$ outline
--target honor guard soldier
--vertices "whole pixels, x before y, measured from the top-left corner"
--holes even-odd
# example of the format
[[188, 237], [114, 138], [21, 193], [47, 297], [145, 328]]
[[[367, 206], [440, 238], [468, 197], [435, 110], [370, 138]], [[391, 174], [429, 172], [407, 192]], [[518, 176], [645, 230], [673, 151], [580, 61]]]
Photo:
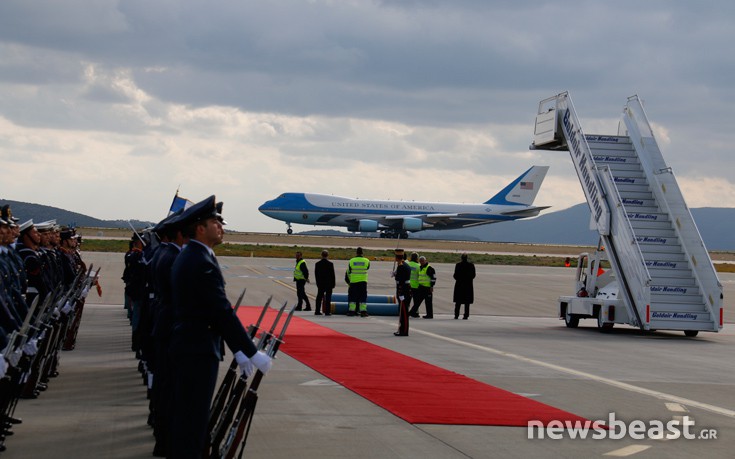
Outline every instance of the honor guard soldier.
[[42, 262], [38, 252], [41, 237], [36, 228], [32, 219], [22, 223], [19, 227], [20, 231], [20, 235], [16, 245], [16, 249], [23, 261], [27, 279], [27, 285], [26, 302], [30, 306], [35, 298], [39, 296], [39, 304], [44, 299], [47, 293], [47, 289], [46, 284], [43, 280], [42, 270], [43, 268]]
[[[9, 223], [0, 217], [0, 324], [2, 339], [5, 342], [8, 334], [18, 329], [23, 321], [26, 311], [25, 305], [21, 292], [20, 278], [15, 272], [15, 262], [11, 257], [9, 246], [11, 240], [12, 234]], [[7, 345], [6, 341], [3, 348]]]
[[178, 212], [167, 217], [154, 227], [153, 231], [159, 236], [161, 243], [150, 264], [156, 301], [153, 305], [153, 329], [152, 333], [154, 352], [153, 383], [151, 395], [151, 401], [155, 442], [153, 455], [157, 457], [166, 457], [169, 439], [168, 434], [169, 429], [172, 392], [172, 379], [168, 353], [173, 325], [173, 313], [171, 283], [171, 270], [175, 260], [188, 240], [183, 235], [177, 221], [182, 212]]
[[56, 228], [56, 220], [49, 220], [35, 225], [40, 235], [40, 241], [38, 250], [42, 264], [42, 277], [46, 285], [48, 291], [52, 290], [61, 283], [61, 269], [54, 247], [54, 232]]
[[408, 302], [410, 299], [410, 285], [411, 271], [405, 260], [403, 249], [395, 249], [396, 268], [394, 272], [394, 277], [396, 284], [396, 294], [399, 304], [399, 330], [393, 334], [399, 336], [408, 336], [409, 332], [409, 325]]
[[27, 289], [27, 279], [22, 259], [14, 247], [19, 231], [16, 223], [17, 219], [13, 217], [9, 205], [4, 205], [0, 213], [0, 222], [2, 225], [0, 239], [0, 257], [4, 266], [3, 280], [8, 297], [12, 302], [19, 314], [25, 314], [26, 308], [26, 304], [24, 296]]
[[219, 363], [222, 359], [222, 340], [226, 343], [244, 373], [253, 372], [253, 365], [265, 374], [271, 367], [271, 358], [256, 348], [226, 297], [225, 284], [213, 247], [221, 243], [224, 235], [220, 215], [216, 211], [215, 196], [210, 197], [192, 206], [182, 214], [179, 221], [184, 234], [191, 239], [173, 263], [171, 274], [172, 299], [174, 318], [169, 354], [172, 366], [173, 396], [168, 452], [170, 458], [199, 458], [204, 450], [210, 408], [218, 373]]
[[131, 248], [125, 256], [125, 270], [123, 275], [123, 279], [125, 283], [125, 294], [128, 301], [131, 326], [132, 330], [131, 339], [131, 349], [138, 354], [140, 350], [139, 327], [141, 312], [143, 308], [142, 304], [145, 299], [145, 265], [143, 257], [143, 241], [136, 232], [131, 239]]

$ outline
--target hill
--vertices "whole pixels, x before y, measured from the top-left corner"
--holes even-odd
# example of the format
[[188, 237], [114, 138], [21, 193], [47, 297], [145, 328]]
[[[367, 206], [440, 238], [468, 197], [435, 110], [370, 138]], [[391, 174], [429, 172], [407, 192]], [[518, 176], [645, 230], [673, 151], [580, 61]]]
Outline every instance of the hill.
[[[506, 242], [563, 245], [597, 245], [597, 233], [589, 229], [590, 212], [586, 203], [582, 203], [563, 210], [544, 213], [539, 217], [457, 230], [436, 231], [429, 230], [411, 234], [411, 238], [492, 242]], [[61, 225], [103, 228], [129, 228], [128, 220], [104, 220], [50, 206], [0, 199], [0, 206], [10, 204], [14, 215], [24, 221], [31, 218], [36, 222], [54, 219]], [[708, 251], [735, 251], [735, 240], [732, 236], [731, 223], [735, 223], [735, 208], [697, 208], [691, 210]], [[305, 235], [335, 235], [344, 236], [353, 234], [331, 229], [298, 232]], [[136, 228], [153, 225], [153, 222], [130, 220]], [[359, 236], [378, 237], [377, 233], [364, 233]]]
[[[582, 203], [567, 209], [546, 213], [534, 218], [458, 230], [442, 231], [427, 231], [410, 236], [415, 238], [473, 240], [489, 242], [505, 242], [572, 245], [596, 245], [598, 237], [597, 233], [589, 229], [590, 213], [587, 203]], [[731, 223], [735, 223], [735, 208], [698, 208], [690, 210], [708, 250], [730, 251], [735, 250], [735, 240], [732, 236]]]
[[[78, 227], [113, 228], [129, 228], [128, 220], [102, 220], [82, 214], [50, 206], [9, 200], [4, 199], [0, 199], [0, 206], [10, 205], [14, 217], [19, 218], [21, 222], [31, 219], [36, 223], [54, 219], [56, 220], [57, 224]], [[151, 222], [135, 220], [129, 221], [137, 228], [153, 225]]]

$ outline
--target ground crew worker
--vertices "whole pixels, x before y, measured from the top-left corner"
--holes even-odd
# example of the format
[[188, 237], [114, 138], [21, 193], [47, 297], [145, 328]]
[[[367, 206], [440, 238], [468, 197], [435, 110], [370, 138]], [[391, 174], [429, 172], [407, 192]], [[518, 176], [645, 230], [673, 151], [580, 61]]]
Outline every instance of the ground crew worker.
[[410, 314], [414, 317], [418, 317], [418, 309], [424, 300], [426, 303], [426, 315], [423, 316], [424, 319], [433, 319], [433, 288], [436, 282], [435, 269], [428, 264], [428, 262], [425, 257], [421, 256], [419, 259], [420, 267], [418, 273], [418, 280], [419, 284], [418, 293], [418, 300], [415, 301]]
[[302, 257], [302, 253], [297, 251], [295, 255], [296, 259], [296, 264], [294, 268], [293, 277], [294, 282], [296, 282], [297, 297], [298, 301], [295, 311], [302, 311], [302, 304], [305, 302], [306, 306], [303, 310], [307, 311], [311, 311], [311, 307], [309, 299], [305, 291], [305, 284], [310, 282], [309, 279], [309, 272], [305, 261]]
[[359, 305], [359, 312], [361, 317], [368, 317], [367, 308], [367, 294], [368, 272], [370, 266], [370, 262], [367, 258], [363, 257], [363, 251], [361, 247], [356, 248], [356, 256], [349, 260], [346, 278], [349, 280], [348, 299], [348, 316], [356, 316]]
[[[419, 285], [418, 280], [418, 273], [420, 266], [418, 260], [419, 256], [415, 251], [411, 255], [410, 260], [406, 262], [406, 263], [410, 269], [410, 287], [408, 296], [406, 304], [410, 307], [411, 299], [413, 299], [414, 305], [418, 298], [418, 289]], [[416, 313], [413, 317], [419, 317], [418, 313]]]

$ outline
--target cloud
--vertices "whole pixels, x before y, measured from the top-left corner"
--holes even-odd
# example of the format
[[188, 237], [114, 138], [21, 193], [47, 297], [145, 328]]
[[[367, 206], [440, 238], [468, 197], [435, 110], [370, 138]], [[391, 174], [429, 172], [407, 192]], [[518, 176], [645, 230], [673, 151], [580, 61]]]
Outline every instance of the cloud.
[[[733, 206], [733, 133], [729, 125], [735, 94], [730, 77], [735, 69], [735, 57], [728, 47], [735, 37], [731, 22], [735, 7], [732, 3], [534, 1], [305, 1], [189, 0], [66, 1], [0, 1], [0, 156], [12, 198], [64, 207], [101, 218], [159, 219], [178, 186], [189, 199], [222, 194], [232, 229], [280, 230], [283, 226], [257, 213], [256, 206], [284, 191], [308, 191], [367, 197], [464, 202], [484, 200], [533, 164], [552, 166], [537, 200], [558, 210], [584, 200], [567, 152], [529, 151], [538, 101], [569, 89], [586, 133], [615, 134], [626, 96], [641, 95], [660, 146], [688, 198], [702, 206]], [[52, 183], [55, 193], [42, 191]]]

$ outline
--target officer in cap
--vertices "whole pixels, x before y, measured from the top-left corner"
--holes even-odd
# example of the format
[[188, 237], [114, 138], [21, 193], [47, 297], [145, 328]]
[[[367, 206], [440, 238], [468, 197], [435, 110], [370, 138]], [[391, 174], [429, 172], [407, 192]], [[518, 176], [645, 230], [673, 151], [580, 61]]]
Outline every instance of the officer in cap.
[[212, 247], [221, 243], [224, 234], [214, 195], [186, 209], [178, 221], [184, 235], [191, 238], [174, 262], [171, 273], [174, 320], [169, 351], [173, 378], [172, 429], [169, 433], [168, 453], [170, 457], [198, 457], [204, 449], [208, 426], [209, 412], [217, 378], [219, 363], [222, 359], [221, 343], [223, 339], [230, 349], [243, 372], [247, 374], [252, 373], [255, 367], [265, 374], [270, 369], [272, 362], [269, 356], [256, 348], [234, 311], [226, 295], [225, 283]]
[[32, 219], [26, 221], [19, 225], [20, 235], [16, 244], [16, 249], [18, 253], [22, 258], [27, 278], [27, 286], [26, 301], [28, 305], [32, 304], [35, 297], [39, 295], [39, 302], [43, 300], [48, 292], [47, 286], [43, 279], [42, 271], [43, 267], [41, 259], [38, 252], [41, 241], [41, 237]]
[[182, 233], [178, 220], [183, 212], [183, 208], [165, 218], [152, 229], [158, 236], [161, 242], [150, 263], [152, 287], [155, 293], [155, 300], [152, 305], [153, 319], [152, 335], [153, 341], [153, 384], [151, 394], [151, 409], [154, 414], [153, 423], [155, 442], [153, 455], [157, 457], [166, 457], [169, 440], [168, 435], [169, 431], [172, 391], [172, 382], [171, 367], [169, 363], [169, 347], [171, 339], [171, 331], [173, 327], [173, 313], [171, 283], [171, 270], [175, 260], [188, 240]]
[[[20, 220], [13, 216], [9, 204], [2, 207], [0, 214], [0, 220], [4, 221], [7, 225], [6, 232], [6, 240], [2, 241], [2, 246], [0, 249], [7, 261], [9, 268], [9, 278], [13, 279], [15, 283], [14, 289], [23, 296], [26, 292], [27, 286], [27, 279], [22, 259], [16, 249], [17, 240], [20, 234], [20, 226], [16, 223]], [[25, 304], [24, 299], [21, 303]]]
[[399, 336], [408, 336], [409, 332], [409, 324], [408, 303], [410, 300], [410, 286], [411, 270], [405, 260], [404, 249], [396, 249], [395, 254], [396, 268], [394, 272], [394, 277], [396, 284], [396, 296], [399, 302], [399, 330], [393, 334]]
[[24, 306], [20, 311], [15, 305], [23, 302], [18, 283], [19, 279], [17, 275], [15, 275], [13, 262], [10, 259], [9, 250], [7, 247], [11, 240], [11, 233], [9, 223], [0, 217], [0, 301], [3, 307], [0, 307], [0, 326], [3, 340], [7, 334], [17, 329], [22, 322], [26, 312]]
[[13, 216], [10, 205], [6, 204], [0, 210], [0, 218], [5, 221], [6, 221], [11, 231], [13, 238], [13, 240], [10, 245], [14, 248], [15, 244], [20, 232], [19, 225], [18, 226], [19, 219]]

